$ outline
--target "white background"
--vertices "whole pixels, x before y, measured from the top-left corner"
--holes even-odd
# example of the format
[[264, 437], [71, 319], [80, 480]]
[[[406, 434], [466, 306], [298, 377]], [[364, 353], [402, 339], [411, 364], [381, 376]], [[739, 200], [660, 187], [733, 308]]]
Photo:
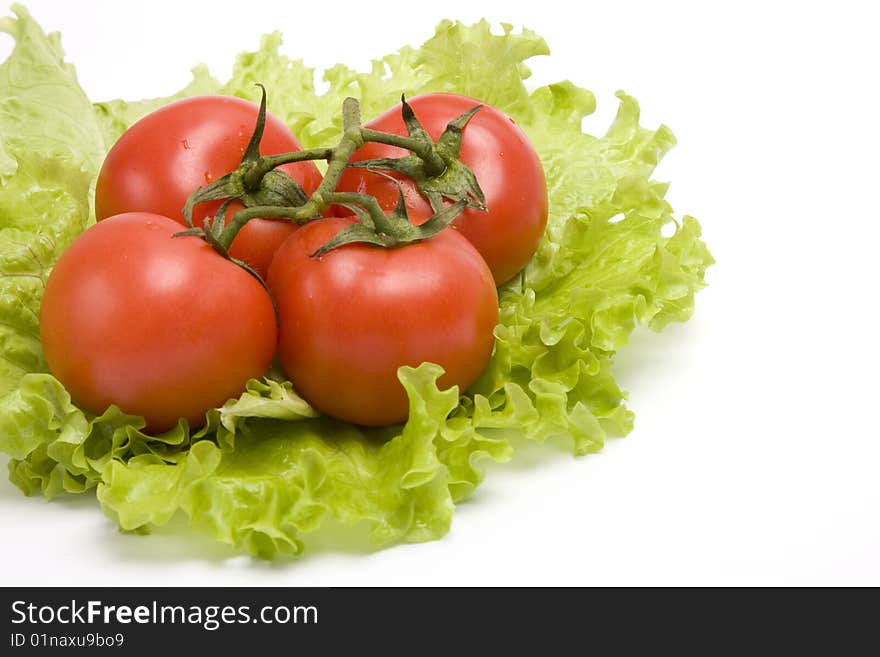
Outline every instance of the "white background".
[[738, 3], [726, 8], [710, 3], [606, 2], [360, 2], [360, 10], [335, 2], [116, 2], [31, 0], [27, 5], [46, 29], [62, 31], [65, 49], [91, 99], [168, 95], [187, 83], [189, 67], [204, 61], [221, 80], [228, 76], [236, 51], [257, 48], [259, 35], [277, 28], [286, 34], [285, 52], [319, 68], [340, 61], [365, 69], [370, 58], [426, 39], [441, 18], [502, 20], [531, 27], [547, 39], [553, 54], [532, 64], [537, 83], [567, 78], [596, 92], [599, 108], [586, 127], [603, 132], [617, 109], [613, 92], [620, 87], [640, 99], [646, 126], [671, 125], [680, 142], [655, 175], [673, 183], [668, 197], [678, 212], [697, 216], [719, 265], [711, 269], [692, 321], [658, 335], [642, 332], [620, 353], [616, 370], [638, 418], [633, 434], [584, 459], [553, 449], [527, 454], [505, 466], [492, 467], [482, 488], [457, 510], [451, 532], [443, 540], [371, 552], [314, 545], [300, 561], [267, 564], [234, 554], [224, 546], [189, 536], [181, 524], [149, 537], [122, 536], [92, 499], [30, 500], [0, 478], [0, 583], [8, 585], [88, 584], [134, 585], [880, 585], [880, 449], [877, 323], [880, 153], [876, 26], [864, 3]]

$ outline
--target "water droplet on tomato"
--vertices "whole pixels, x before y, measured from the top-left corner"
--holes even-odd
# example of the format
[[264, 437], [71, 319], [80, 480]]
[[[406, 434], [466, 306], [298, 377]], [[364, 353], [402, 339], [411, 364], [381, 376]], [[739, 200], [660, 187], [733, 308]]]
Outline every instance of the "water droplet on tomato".
[[205, 171], [204, 176], [205, 182], [209, 184], [213, 181], [214, 177], [212, 173], [209, 171]]
[[187, 139], [183, 139], [182, 142], [184, 149], [190, 149], [190, 147], [189, 143]]

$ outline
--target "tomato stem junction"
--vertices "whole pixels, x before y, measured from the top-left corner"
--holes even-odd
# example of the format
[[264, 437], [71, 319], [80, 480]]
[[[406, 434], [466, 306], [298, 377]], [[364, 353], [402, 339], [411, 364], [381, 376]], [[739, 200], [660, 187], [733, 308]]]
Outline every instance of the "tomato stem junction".
[[[336, 146], [265, 156], [259, 155], [259, 146], [266, 120], [266, 90], [259, 84], [262, 93], [259, 113], [253, 134], [238, 169], [192, 193], [184, 209], [189, 234], [199, 234], [221, 253], [227, 252], [241, 228], [253, 218], [282, 218], [301, 224], [317, 218], [331, 205], [344, 206], [360, 218], [360, 227], [348, 229], [340, 240], [333, 240], [319, 250], [318, 255], [345, 243], [364, 242], [389, 247], [426, 239], [440, 232], [467, 206], [485, 209], [482, 193], [472, 171], [458, 160], [462, 128], [478, 109], [479, 105], [451, 122], [435, 144], [402, 96], [402, 113], [408, 136], [380, 132], [362, 126], [358, 100], [350, 97], [343, 101], [343, 133]], [[335, 191], [343, 173], [347, 166], [365, 167], [378, 172], [393, 171], [414, 179], [433, 207], [435, 215], [417, 228], [409, 222], [401, 193], [397, 208], [389, 215], [384, 212], [375, 198], [370, 195]], [[309, 160], [326, 160], [327, 167], [321, 182], [310, 198], [295, 181], [276, 167]], [[367, 142], [381, 143], [410, 151], [407, 156], [351, 163], [352, 155]], [[202, 202], [221, 199], [225, 201], [221, 213], [202, 230], [193, 226], [192, 212], [195, 205]], [[246, 208], [235, 213], [226, 225], [224, 217], [229, 201], [239, 199]], [[444, 206], [444, 199], [452, 201], [452, 205]]]

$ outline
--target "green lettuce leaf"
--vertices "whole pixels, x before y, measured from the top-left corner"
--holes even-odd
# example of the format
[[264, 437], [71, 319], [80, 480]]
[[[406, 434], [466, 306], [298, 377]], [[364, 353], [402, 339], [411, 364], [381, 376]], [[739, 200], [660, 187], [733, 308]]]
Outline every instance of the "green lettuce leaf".
[[48, 272], [58, 255], [90, 223], [90, 188], [104, 154], [105, 145], [95, 122], [90, 102], [78, 84], [74, 69], [64, 61], [58, 34], [45, 35], [22, 7], [15, 5], [13, 9], [15, 16], [0, 18], [0, 31], [10, 34], [16, 42], [11, 56], [0, 65], [0, 395], [12, 390], [25, 373], [46, 370], [39, 338], [39, 306]]
[[[577, 455], [598, 451], [608, 437], [627, 435], [634, 420], [611, 370], [616, 353], [639, 325], [656, 330], [689, 317], [711, 259], [694, 217], [677, 219], [665, 198], [667, 185], [651, 179], [654, 168], [675, 141], [670, 129], [641, 127], [637, 101], [621, 92], [617, 117], [603, 137], [583, 133], [581, 120], [595, 110], [594, 94], [565, 80], [529, 91], [527, 59], [548, 53], [546, 42], [529, 30], [492, 34], [486, 21], [469, 26], [444, 20], [421, 48], [406, 47], [377, 61], [366, 74], [338, 64], [323, 74], [330, 90], [317, 94], [313, 70], [281, 53], [281, 34], [266, 35], [257, 51], [240, 55], [230, 80], [221, 86], [204, 68], [196, 67], [192, 83], [172, 97], [135, 102], [118, 100], [90, 105], [61, 57], [57, 36], [46, 37], [19, 7], [16, 18], [0, 24], [20, 42], [2, 69], [0, 147], [0, 351], [0, 449], [11, 456], [10, 479], [26, 493], [79, 493], [94, 489], [103, 509], [125, 531], [146, 532], [182, 512], [195, 530], [261, 557], [300, 553], [310, 534], [329, 521], [365, 528], [375, 545], [436, 539], [448, 531], [455, 505], [483, 481], [485, 460], [508, 461], [521, 440], [563, 439]], [[89, 221], [89, 188], [104, 150], [121, 132], [148, 111], [188, 94], [221, 92], [254, 100], [256, 81], [269, 88], [269, 109], [288, 123], [306, 147], [332, 144], [340, 135], [339, 109], [345, 95], [359, 97], [365, 119], [378, 114], [406, 95], [435, 91], [464, 92], [509, 113], [530, 137], [542, 158], [548, 180], [550, 215], [547, 233], [527, 270], [500, 290], [500, 318], [493, 357], [478, 381], [467, 391], [437, 389], [441, 369], [428, 363], [398, 372], [411, 402], [407, 424], [370, 430], [318, 416], [284, 380], [252, 380], [240, 397], [208, 412], [204, 428], [192, 433], [184, 422], [159, 437], [143, 433], [144, 421], [113, 408], [96, 418], [77, 408], [59, 382], [46, 372], [39, 348], [37, 317], [43, 282], [57, 255]], [[20, 133], [32, 115], [50, 127], [51, 134]], [[38, 195], [43, 205], [23, 200]], [[20, 87], [27, 75], [28, 98]]]

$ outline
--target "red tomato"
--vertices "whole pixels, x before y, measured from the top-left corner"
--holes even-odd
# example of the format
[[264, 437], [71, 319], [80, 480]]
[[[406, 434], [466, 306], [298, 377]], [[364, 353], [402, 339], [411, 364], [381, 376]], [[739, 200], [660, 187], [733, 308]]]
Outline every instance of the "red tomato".
[[392, 249], [360, 244], [345, 245], [318, 258], [308, 257], [351, 222], [352, 218], [327, 218], [305, 224], [280, 247], [271, 266], [268, 281], [279, 309], [279, 356], [281, 364], [299, 393], [319, 410], [331, 416], [357, 424], [377, 426], [404, 421], [408, 414], [408, 399], [396, 373], [402, 365], [417, 366], [428, 360], [446, 369], [439, 381], [441, 389], [456, 385], [462, 390], [469, 386], [483, 370], [491, 354], [498, 315], [497, 296], [491, 273], [477, 251], [460, 234], [448, 229], [428, 240]]
[[[276, 251], [287, 238], [298, 228], [297, 224], [285, 219], [264, 219], [256, 218], [248, 221], [237, 234], [229, 250], [230, 255], [243, 261], [255, 270], [263, 280], [267, 278], [269, 267]], [[228, 208], [226, 217], [227, 221], [231, 220], [235, 212], [244, 208], [243, 204], [234, 201]]]
[[[483, 105], [464, 128], [460, 160], [472, 169], [485, 195], [488, 212], [468, 208], [452, 223], [477, 249], [489, 265], [498, 286], [507, 282], [525, 266], [537, 248], [546, 226], [548, 206], [545, 177], [539, 157], [525, 135], [511, 118], [491, 106]], [[461, 95], [435, 93], [419, 96], [408, 100], [420, 122], [433, 140], [438, 139], [450, 121], [481, 102]], [[348, 168], [336, 188], [340, 191], [354, 191], [374, 195], [386, 211], [393, 209], [398, 197], [398, 185], [382, 175], [357, 168]], [[411, 219], [416, 223], [423, 223], [432, 213], [432, 209], [413, 182], [406, 178], [400, 178]], [[399, 104], [365, 125], [379, 131], [405, 135], [406, 131]], [[376, 143], [368, 143], [354, 154], [352, 161], [405, 156], [409, 151]]]
[[40, 335], [49, 368], [82, 407], [98, 415], [113, 403], [126, 412], [145, 417], [150, 432], [168, 429], [184, 417], [193, 427], [204, 423], [206, 411], [240, 394], [249, 378], [262, 376], [271, 364], [277, 340], [276, 320], [270, 297], [254, 277], [214, 252], [208, 244], [196, 237], [171, 237], [181, 226], [172, 219], [148, 213], [129, 213], [107, 219], [89, 228], [64, 252], [49, 276], [41, 304]]
[[[256, 122], [259, 106], [232, 96], [197, 96], [172, 103], [145, 116], [129, 128], [110, 149], [98, 177], [95, 200], [97, 220], [121, 213], [137, 211], [157, 213], [184, 223], [182, 211], [189, 194], [236, 169], [245, 151]], [[290, 232], [289, 222], [268, 219], [248, 223], [236, 240], [248, 245], [238, 247], [237, 256], [259, 271], [268, 267], [268, 262], [262, 254], [268, 249], [262, 238], [263, 234], [275, 235], [279, 224]], [[265, 129], [260, 147], [261, 153], [267, 155], [301, 150], [301, 145], [281, 120], [267, 112]], [[321, 180], [321, 174], [311, 161], [278, 167], [301, 185], [308, 195], [315, 191]], [[196, 207], [193, 217], [195, 224], [201, 226], [205, 217], [214, 215], [221, 202], [207, 202]], [[263, 225], [270, 221], [276, 225], [267, 229]]]

